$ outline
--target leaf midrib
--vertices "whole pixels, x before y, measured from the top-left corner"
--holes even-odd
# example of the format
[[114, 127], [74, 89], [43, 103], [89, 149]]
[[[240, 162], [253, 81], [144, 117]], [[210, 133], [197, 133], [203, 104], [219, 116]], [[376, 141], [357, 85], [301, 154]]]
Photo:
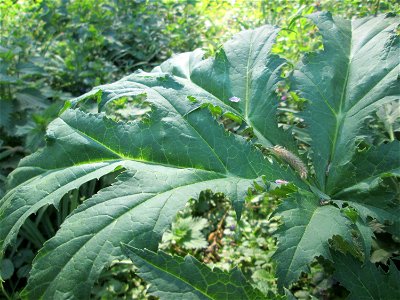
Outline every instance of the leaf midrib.
[[[352, 53], [353, 43], [352, 39], [353, 33], [352, 29], [353, 25], [351, 21], [350, 24], [351, 27], [350, 32], [351, 34], [349, 38], [350, 44], [348, 51], [349, 52], [348, 57], [348, 61], [346, 70], [346, 74], [339, 103], [338, 111], [335, 117], [335, 129], [333, 139], [331, 146], [331, 149], [327, 167], [333, 162], [335, 157], [336, 151], [337, 142], [339, 133], [342, 129], [343, 125], [346, 115], [347, 111], [343, 111], [344, 107], [344, 100], [347, 90], [349, 76], [352, 62], [353, 58]], [[325, 172], [324, 188], [324, 192], [328, 191], [327, 190], [327, 185], [329, 173]]]
[[[275, 145], [267, 138], [267, 137], [263, 135], [253, 123], [250, 118], [249, 114], [250, 102], [250, 92], [251, 88], [250, 81], [250, 76], [248, 75], [252, 74], [250, 66], [251, 64], [250, 59], [252, 51], [253, 45], [253, 41], [252, 43], [254, 33], [252, 33], [250, 37], [250, 44], [247, 57], [246, 72], [246, 82], [245, 103], [245, 107], [244, 118], [247, 124], [251, 127], [252, 127], [254, 132], [259, 140], [264, 142], [267, 146], [271, 147]], [[257, 54], [258, 55], [259, 55], [261, 51]]]
[[[149, 160], [145, 160], [135, 157], [127, 156], [117, 152], [113, 149], [104, 144], [100, 141], [75, 127], [72, 126], [64, 120], [60, 119], [73, 130], [79, 134], [91, 140], [99, 145], [103, 147], [112, 153], [116, 155], [121, 159], [125, 160], [151, 164], [153, 165], [157, 165], [174, 168], [183, 169], [194, 169], [223, 174], [214, 170], [212, 170], [196, 168], [192, 166], [191, 167], [185, 166], [181, 166], [174, 164], [174, 165], [166, 163], [158, 162]], [[223, 175], [230, 175], [230, 173], [226, 168], [224, 164], [223, 166], [227, 172]], [[100, 162], [110, 161], [114, 159], [106, 159], [104, 160], [100, 160]], [[81, 163], [77, 164], [75, 164], [72, 166], [83, 164]], [[63, 167], [59, 169], [64, 169], [67, 167]], [[218, 159], [220, 158], [217, 155]]]
[[253, 37], [254, 33], [253, 32], [250, 36], [250, 43], [247, 57], [246, 72], [246, 83], [245, 102], [245, 120], [250, 123], [249, 120], [249, 112], [248, 114], [250, 102], [249, 96], [250, 88], [250, 57], [252, 52], [253, 44]]

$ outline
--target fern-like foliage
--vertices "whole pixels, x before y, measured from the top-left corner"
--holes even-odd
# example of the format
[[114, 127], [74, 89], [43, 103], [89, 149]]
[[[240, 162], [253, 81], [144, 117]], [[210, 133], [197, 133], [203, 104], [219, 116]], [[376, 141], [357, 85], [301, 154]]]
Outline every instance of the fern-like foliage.
[[[394, 178], [400, 176], [399, 141], [360, 148], [360, 143], [368, 138], [367, 119], [383, 105], [396, 105], [399, 98], [399, 39], [395, 17], [388, 15], [349, 21], [332, 17], [328, 12], [311, 15], [324, 40], [324, 51], [306, 55], [290, 79], [291, 85], [308, 103], [302, 114], [310, 140], [308, 164], [299, 158], [296, 141], [290, 131], [278, 127], [276, 117], [278, 102], [275, 93], [285, 61], [271, 52], [278, 29], [268, 25], [238, 34], [212, 58], [204, 59], [201, 50], [179, 55], [165, 62], [150, 73], [137, 72], [112, 84], [100, 86], [71, 102], [48, 128], [46, 147], [23, 160], [9, 178], [8, 192], [0, 202], [0, 247], [2, 257], [8, 245], [14, 242], [21, 226], [28, 217], [47, 205], [58, 206], [63, 195], [88, 181], [119, 170], [117, 181], [80, 205], [65, 221], [54, 237], [47, 241], [35, 258], [24, 296], [30, 299], [89, 298], [90, 289], [104, 267], [124, 256], [120, 242], [142, 249], [156, 250], [162, 234], [188, 199], [207, 189], [223, 193], [230, 198], [239, 218], [248, 187], [279, 179], [294, 183], [299, 191], [283, 202], [276, 212], [284, 221], [277, 234], [279, 246], [275, 256], [279, 286], [288, 286], [299, 278], [315, 257], [320, 256], [335, 262], [330, 241], [340, 236], [342, 249], [354, 248], [363, 255], [358, 257], [367, 263], [374, 233], [368, 225], [369, 218], [377, 219], [394, 235], [400, 236], [400, 206]], [[125, 97], [141, 97], [151, 107], [148, 115], [132, 121], [117, 121], [105, 113], [112, 102]], [[256, 139], [255, 144], [226, 131], [214, 118], [214, 114], [220, 114], [251, 127]], [[88, 113], [78, 107], [94, 96], [97, 100], [99, 113]], [[139, 254], [158, 260], [153, 253], [135, 250]], [[267, 159], [259, 148], [270, 150]], [[346, 211], [350, 208], [355, 212], [350, 219]]]

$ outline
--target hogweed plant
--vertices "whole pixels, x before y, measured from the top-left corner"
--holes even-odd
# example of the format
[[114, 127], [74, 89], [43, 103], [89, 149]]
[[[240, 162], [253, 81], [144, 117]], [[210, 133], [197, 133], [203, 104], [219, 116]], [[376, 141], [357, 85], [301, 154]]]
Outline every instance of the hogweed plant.
[[[213, 58], [204, 59], [201, 50], [174, 56], [149, 73], [140, 71], [111, 84], [97, 87], [90, 92], [69, 102], [57, 118], [48, 127], [45, 148], [23, 159], [8, 179], [8, 192], [0, 203], [0, 245], [2, 257], [9, 245], [14, 243], [21, 227], [29, 217], [48, 205], [58, 206], [63, 195], [89, 181], [113, 172], [119, 172], [115, 183], [86, 200], [69, 215], [55, 235], [45, 243], [34, 259], [28, 282], [22, 294], [26, 299], [84, 299], [89, 297], [91, 288], [103, 269], [114, 261], [130, 257], [138, 269], [138, 274], [152, 284], [148, 292], [163, 299], [261, 299], [269, 297], [253, 287], [237, 269], [227, 272], [209, 268], [192, 257], [171, 256], [156, 249], [163, 233], [187, 201], [207, 189], [225, 194], [230, 200], [239, 219], [249, 189], [271, 188], [270, 182], [295, 186], [294, 190], [273, 213], [281, 218], [282, 224], [276, 233], [278, 248], [274, 256], [277, 267], [278, 288], [283, 291], [308, 271], [310, 263], [318, 256], [333, 262], [335, 278], [350, 291], [350, 299], [400, 299], [400, 274], [391, 258], [385, 271], [370, 262], [371, 247], [375, 234], [370, 221], [381, 224], [386, 232], [394, 237], [400, 237], [400, 210], [398, 184], [400, 143], [394, 138], [378, 143], [369, 143], [373, 132], [367, 121], [384, 105], [399, 107], [399, 50], [398, 19], [392, 15], [370, 17], [351, 21], [333, 17], [328, 12], [310, 15], [322, 36], [324, 49], [318, 52], [306, 54], [287, 79], [293, 91], [306, 100], [306, 108], [297, 115], [303, 120], [307, 144], [292, 134], [295, 128], [282, 129], [276, 121], [279, 99], [275, 91], [280, 81], [285, 60], [271, 53], [279, 29], [267, 25], [257, 29], [241, 32], [223, 46]], [[126, 121], [117, 120], [107, 109], [114, 101], [140, 97], [149, 108], [143, 116]], [[215, 119], [220, 116], [231, 119], [252, 130], [252, 140], [229, 132]], [[98, 113], [85, 111], [81, 108], [93, 97], [97, 100]]]

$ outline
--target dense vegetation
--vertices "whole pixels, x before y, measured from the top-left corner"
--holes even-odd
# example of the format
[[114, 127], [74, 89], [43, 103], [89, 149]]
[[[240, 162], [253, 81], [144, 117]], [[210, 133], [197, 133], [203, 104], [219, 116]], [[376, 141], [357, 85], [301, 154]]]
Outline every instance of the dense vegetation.
[[[399, 28], [395, 16], [381, 13], [400, 11], [396, 1], [98, 1], [43, 1], [33, 2], [1, 1], [0, 88], [0, 198], [0, 229], [2, 294], [8, 298], [23, 296], [30, 298], [92, 297], [101, 299], [164, 297], [185, 289], [188, 297], [220, 299], [233, 293], [241, 298], [316, 298], [396, 299], [400, 242], [399, 142], [400, 123], [398, 70]], [[304, 17], [310, 13], [331, 10], [337, 18], [325, 13]], [[361, 20], [346, 21], [338, 17], [368, 17]], [[173, 54], [193, 50], [163, 62]], [[282, 30], [269, 26], [255, 28], [265, 24], [279, 25]], [[91, 87], [114, 81], [131, 73], [113, 84]], [[20, 160], [44, 146], [39, 152]], [[243, 29], [252, 29], [232, 36]]]

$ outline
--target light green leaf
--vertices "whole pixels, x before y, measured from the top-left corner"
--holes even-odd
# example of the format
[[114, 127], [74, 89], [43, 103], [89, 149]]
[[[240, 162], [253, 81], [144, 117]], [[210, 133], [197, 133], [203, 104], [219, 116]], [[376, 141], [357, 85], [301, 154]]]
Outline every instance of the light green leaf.
[[174, 56], [170, 59], [163, 63], [159, 66], [155, 67], [152, 72], [161, 72], [159, 73], [167, 72], [175, 76], [181, 77], [183, 78], [190, 79], [191, 73], [194, 68], [199, 62], [203, 60], [204, 51], [200, 49], [196, 49], [195, 51], [191, 52], [182, 53]]
[[176, 256], [171, 256], [161, 251], [155, 253], [148, 250], [142, 250], [124, 244], [123, 249], [126, 254], [139, 269], [137, 274], [151, 284], [149, 289], [149, 293], [161, 299], [250, 299], [266, 299], [263, 294], [248, 283], [242, 273], [238, 269], [234, 269], [228, 273], [216, 268], [211, 269], [197, 260], [193, 257], [189, 255], [184, 258]]
[[201, 249], [207, 248], [208, 244], [204, 235], [201, 231], [208, 225], [207, 219], [203, 218], [193, 218], [190, 216], [182, 218], [178, 218], [172, 225], [171, 230], [166, 232], [163, 236], [163, 242], [171, 242], [180, 246], [182, 246], [188, 249]]
[[394, 141], [395, 137], [394, 138], [394, 133], [400, 131], [400, 99], [399, 101], [395, 101], [384, 105], [377, 110], [376, 114], [378, 118], [383, 124], [389, 136], [391, 141]]

